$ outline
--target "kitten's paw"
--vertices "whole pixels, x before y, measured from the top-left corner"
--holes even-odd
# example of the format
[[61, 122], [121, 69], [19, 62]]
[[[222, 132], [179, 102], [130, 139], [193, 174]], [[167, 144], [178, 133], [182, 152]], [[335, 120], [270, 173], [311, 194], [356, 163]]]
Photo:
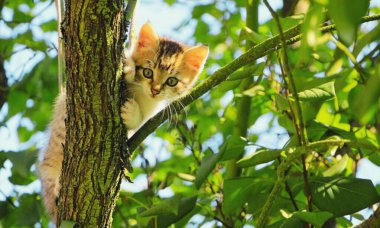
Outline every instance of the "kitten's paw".
[[121, 108], [121, 116], [123, 120], [123, 122], [127, 127], [129, 129], [134, 129], [138, 127], [141, 123], [142, 118], [139, 106], [135, 100], [133, 99], [127, 99], [129, 100], [125, 102]]
[[131, 57], [127, 57], [123, 59], [123, 74], [124, 74], [127, 81], [127, 82], [131, 82], [134, 81], [135, 73], [135, 67], [136, 69], [135, 63]]

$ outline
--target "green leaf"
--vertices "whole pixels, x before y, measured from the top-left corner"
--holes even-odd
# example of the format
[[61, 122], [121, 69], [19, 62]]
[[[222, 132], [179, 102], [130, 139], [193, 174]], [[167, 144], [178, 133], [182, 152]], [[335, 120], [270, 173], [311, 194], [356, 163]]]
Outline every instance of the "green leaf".
[[12, 169], [11, 167], [12, 175], [9, 179], [13, 184], [25, 185], [31, 183], [34, 179], [35, 181], [35, 177], [31, 171], [30, 173], [31, 166], [35, 163], [37, 155], [37, 151], [36, 150], [32, 151], [26, 150], [28, 151], [14, 152], [8, 152], [6, 153], [8, 158], [12, 163]]
[[368, 123], [373, 120], [375, 116], [379, 109], [378, 105], [378, 101], [380, 97], [380, 91], [379, 87], [380, 83], [380, 63], [376, 67], [375, 71], [370, 77], [367, 81], [365, 85], [359, 85], [354, 88], [351, 92], [349, 98], [350, 107], [354, 110], [353, 114], [356, 119], [363, 125]]
[[219, 96], [223, 96], [226, 92], [232, 90], [236, 88], [240, 85], [240, 81], [238, 80], [235, 80], [231, 81], [225, 81], [223, 82], [218, 86], [216, 90], [213, 90], [213, 94], [214, 93]]
[[313, 58], [322, 63], [328, 63], [333, 61], [334, 59], [334, 58], [329, 52], [321, 50], [317, 50], [312, 54]]
[[195, 207], [197, 200], [197, 196], [192, 196], [194, 197], [190, 197], [182, 198], [179, 203], [178, 209], [178, 213], [177, 215], [171, 214], [163, 214], [158, 216], [157, 219], [157, 226], [160, 227], [167, 227], [179, 221], [180, 220], [192, 211]]
[[164, 214], [173, 214], [177, 216], [178, 216], [178, 211], [180, 200], [182, 196], [178, 195], [176, 195], [171, 198], [165, 200], [160, 203], [155, 205], [147, 210], [140, 213], [140, 216], [144, 217], [161, 215]]
[[380, 40], [380, 24], [377, 24], [377, 26], [363, 35], [362, 37], [358, 38], [358, 40], [354, 47], [353, 55], [356, 57], [363, 49], [363, 48], [368, 46], [368, 44], [372, 43], [372, 42]]
[[12, 205], [5, 201], [0, 201], [0, 219], [7, 218], [5, 217], [9, 216], [9, 213], [11, 213], [11, 209], [10, 206]]
[[208, 38], [201, 34], [209, 34], [209, 30], [210, 30], [209, 26], [206, 22], [200, 21], [198, 21], [194, 34], [196, 34], [199, 41], [203, 43], [207, 43], [208, 42]]
[[57, 20], [53, 19], [54, 20], [51, 20], [47, 22], [44, 23], [40, 26], [43, 31], [46, 32], [57, 31], [58, 27], [57, 24]]
[[27, 129], [27, 128], [23, 126], [19, 126], [17, 129], [18, 134], [18, 138], [20, 142], [24, 142], [28, 141], [33, 134], [34, 133], [31, 129], [31, 131]]
[[8, 117], [11, 117], [20, 112], [21, 112], [25, 111], [26, 103], [29, 97], [28, 94], [25, 93], [20, 91], [15, 90], [11, 90], [10, 92], [7, 100], [9, 109], [8, 113]]
[[371, 154], [368, 158], [371, 162], [378, 166], [380, 166], [380, 154], [378, 153], [375, 153]]
[[[242, 92], [242, 95], [250, 97], [253, 97], [259, 95], [263, 95], [261, 96], [265, 95], [265, 90], [264, 86], [260, 85], [256, 85]], [[234, 95], [237, 97], [242, 96], [239, 94]]]
[[251, 30], [251, 29], [247, 27], [243, 27], [241, 31], [239, 37], [239, 41], [237, 42], [241, 43], [246, 40], [246, 41], [250, 41], [254, 45], [258, 44], [264, 41], [270, 37], [268, 37], [263, 35], [255, 32]]
[[315, 121], [311, 121], [311, 122], [307, 128], [307, 133], [309, 140], [313, 141], [317, 141], [321, 139], [325, 134], [328, 130], [324, 125], [314, 120]]
[[204, 4], [206, 5], [201, 4], [203, 5], [198, 5], [194, 7], [192, 12], [192, 16], [196, 18], [200, 18], [203, 15], [207, 13], [213, 8], [216, 6], [213, 4]]
[[299, 95], [299, 99], [302, 101], [322, 101], [330, 99], [334, 97], [335, 97], [335, 93], [334, 82], [329, 82], [318, 86], [317, 87], [305, 90], [298, 93]]
[[185, 173], [177, 173], [177, 176], [183, 180], [187, 181], [192, 182], [195, 180], [195, 176]]
[[71, 221], [65, 220], [61, 222], [60, 228], [72, 228], [76, 227], [76, 224], [78, 223]]
[[223, 161], [225, 161], [230, 160], [234, 158], [239, 157], [244, 153], [244, 149], [248, 142], [247, 143], [247, 139], [244, 138], [236, 135], [232, 135], [226, 139], [220, 150], [223, 155], [220, 160]]
[[346, 0], [330, 0], [328, 6], [328, 10], [329, 14], [335, 23], [339, 35], [342, 40], [349, 46], [356, 38], [356, 32], [362, 18], [366, 13], [369, 6], [369, 0], [362, 0], [350, 1], [348, 4]]
[[0, 53], [2, 53], [2, 56], [10, 56], [13, 50], [13, 49], [15, 43], [14, 39], [2, 39], [4, 38], [0, 39]]
[[[222, 158], [224, 151], [223, 149], [221, 152], [214, 154], [209, 155], [204, 157], [201, 162], [201, 164], [196, 176], [194, 183], [197, 189], [199, 189], [204, 181], [207, 179], [208, 175], [212, 172], [216, 165], [218, 161]], [[211, 149], [208, 149], [208, 150], [212, 152]]]
[[14, 10], [13, 20], [17, 22], [26, 22], [24, 23], [30, 22], [33, 17], [32, 16], [29, 12], [22, 12], [18, 10]]
[[347, 165], [348, 159], [349, 161], [349, 157], [346, 153], [339, 161], [332, 166], [328, 168], [328, 169], [323, 172], [323, 176], [328, 177], [335, 176], [342, 173], [345, 169]]
[[237, 164], [240, 167], [247, 167], [254, 166], [260, 164], [266, 163], [274, 160], [278, 157], [280, 156], [281, 150], [275, 150], [263, 149], [257, 151], [251, 155], [243, 158], [238, 161]]
[[298, 54], [294, 57], [297, 59], [297, 66], [308, 65], [311, 61], [312, 56], [311, 54], [312, 52], [318, 44], [321, 36], [321, 32], [319, 28], [325, 15], [323, 12], [324, 8], [317, 4], [311, 4], [309, 9], [307, 12], [302, 28], [303, 34], [300, 48], [296, 50]]
[[46, 51], [48, 47], [45, 41], [36, 40], [33, 35], [32, 31], [30, 30], [29, 30], [24, 33], [18, 34], [18, 35], [15, 39], [15, 41], [16, 43], [25, 45], [29, 48], [40, 51], [44, 52]]
[[172, 5], [177, 1], [173, 0], [165, 0], [166, 3], [171, 6]]
[[276, 105], [276, 106], [279, 112], [280, 111], [284, 111], [289, 109], [289, 103], [285, 96], [281, 94], [276, 94], [278, 93], [274, 94]]
[[[310, 49], [308, 48], [314, 47], [318, 44], [318, 40], [321, 36], [320, 25], [322, 22], [325, 15], [324, 12], [323, 14], [324, 9], [323, 7], [317, 4], [312, 4], [306, 15], [304, 23], [302, 27], [303, 31], [305, 35], [302, 38], [302, 47], [300, 48], [305, 48]], [[302, 56], [303, 58], [307, 57], [306, 56]]]
[[4, 163], [7, 159], [7, 153], [2, 151], [0, 151], [0, 169], [4, 167], [3, 165]]
[[223, 209], [226, 213], [230, 213], [237, 210], [240, 210], [242, 205], [245, 203], [250, 195], [255, 192], [253, 189], [257, 183], [255, 183], [255, 178], [243, 177], [239, 178], [237, 178], [225, 180], [224, 183], [224, 196]]
[[295, 228], [302, 227], [304, 226], [304, 222], [300, 219], [295, 217], [289, 217], [291, 218], [284, 219], [277, 222], [266, 227], [269, 228]]
[[241, 80], [242, 79], [251, 77], [256, 76], [262, 75], [263, 73], [263, 71], [266, 66], [265, 62], [262, 62], [260, 63], [246, 67], [242, 70], [241, 71], [237, 71], [232, 74], [228, 77], [227, 81]]
[[380, 198], [371, 180], [347, 177], [334, 178], [326, 177], [318, 177], [310, 180], [312, 192], [312, 199], [314, 204], [321, 210], [331, 212], [337, 217], [354, 213], [372, 205], [375, 203], [379, 202]]
[[19, 205], [16, 210], [15, 212], [18, 216], [18, 221], [17, 219], [16, 225], [21, 226], [32, 226], [39, 221], [41, 214], [40, 216], [40, 211], [38, 207], [39, 202], [37, 200], [38, 197], [40, 197], [39, 194], [23, 194], [19, 199]]
[[333, 217], [333, 214], [329, 212], [324, 211], [320, 212], [307, 212], [301, 211], [303, 212], [297, 212], [293, 214], [293, 216], [300, 219], [317, 227], [322, 227], [325, 222], [329, 219]]
[[[283, 31], [287, 31], [286, 30], [296, 26], [303, 20], [303, 17], [300, 15], [296, 15], [298, 16], [284, 18], [280, 18], [280, 21], [282, 28]], [[278, 27], [274, 20], [273, 19], [268, 22], [268, 23], [272, 32], [273, 36], [279, 34], [278, 29]]]

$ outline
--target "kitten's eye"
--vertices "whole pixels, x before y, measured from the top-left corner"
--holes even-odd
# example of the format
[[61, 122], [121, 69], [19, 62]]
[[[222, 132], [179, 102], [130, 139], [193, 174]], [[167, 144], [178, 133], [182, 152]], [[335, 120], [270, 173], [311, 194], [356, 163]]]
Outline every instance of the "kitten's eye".
[[178, 83], [178, 79], [174, 77], [170, 77], [166, 80], [166, 84], [173, 87], [177, 85]]
[[148, 68], [144, 68], [143, 71], [143, 76], [149, 79], [153, 78], [153, 71], [152, 70]]

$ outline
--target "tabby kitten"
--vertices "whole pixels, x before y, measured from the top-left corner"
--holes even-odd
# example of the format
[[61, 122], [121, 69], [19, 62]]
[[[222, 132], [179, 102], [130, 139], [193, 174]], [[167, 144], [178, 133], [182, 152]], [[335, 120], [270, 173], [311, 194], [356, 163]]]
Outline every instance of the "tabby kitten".
[[127, 63], [124, 69], [128, 86], [127, 88], [132, 96], [122, 107], [122, 117], [124, 122], [129, 129], [136, 129], [166, 104], [186, 94], [192, 87], [206, 60], [208, 53], [208, 46], [200, 46], [190, 47], [168, 39], [159, 37], [155, 32], [150, 24], [147, 23], [142, 26], [137, 43], [136, 43], [130, 58], [126, 59]]
[[[121, 109], [121, 115], [124, 123], [132, 133], [138, 129], [143, 123], [171, 101], [176, 99], [186, 94], [192, 87], [206, 60], [208, 53], [208, 47], [204, 46], [187, 46], [165, 38], [160, 38], [149, 23], [145, 23], [141, 28], [137, 42], [124, 61], [124, 75], [131, 98], [124, 103]], [[39, 169], [42, 185], [42, 194], [45, 206], [53, 221], [55, 222], [57, 214], [57, 207], [56, 202], [60, 187], [59, 180], [62, 166], [63, 154], [63, 144], [65, 140], [66, 96], [63, 92], [57, 99], [55, 104], [53, 118], [50, 124], [50, 136], [48, 146], [43, 152], [43, 158], [39, 165]]]

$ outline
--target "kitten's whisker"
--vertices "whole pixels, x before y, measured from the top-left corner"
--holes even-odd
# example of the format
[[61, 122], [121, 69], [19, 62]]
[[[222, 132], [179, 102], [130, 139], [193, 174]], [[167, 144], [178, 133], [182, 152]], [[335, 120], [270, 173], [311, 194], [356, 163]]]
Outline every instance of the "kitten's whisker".
[[167, 116], [167, 110], [166, 106], [163, 110], [163, 112], [161, 114], [161, 118], [162, 120], [165, 116], [166, 114]]
[[181, 101], [179, 99], [178, 102], [182, 107], [182, 111], [183, 109], [185, 113], [185, 117], [187, 118], [187, 114], [188, 114], [186, 109], [185, 108], [185, 107]]
[[190, 94], [192, 93], [187, 94], [190, 96], [193, 101], [194, 99], [194, 97]]
[[171, 102], [170, 104], [173, 108], [173, 114], [174, 112], [173, 118], [173, 122], [175, 126], [177, 123], [177, 119], [176, 121], [177, 117], [177, 112], [175, 107]]
[[170, 109], [171, 108], [167, 107], [167, 117], [169, 124], [170, 122]]
[[170, 106], [171, 106], [169, 103], [168, 107], [170, 112], [169, 123], [170, 124], [171, 124], [173, 116], [173, 114]]

